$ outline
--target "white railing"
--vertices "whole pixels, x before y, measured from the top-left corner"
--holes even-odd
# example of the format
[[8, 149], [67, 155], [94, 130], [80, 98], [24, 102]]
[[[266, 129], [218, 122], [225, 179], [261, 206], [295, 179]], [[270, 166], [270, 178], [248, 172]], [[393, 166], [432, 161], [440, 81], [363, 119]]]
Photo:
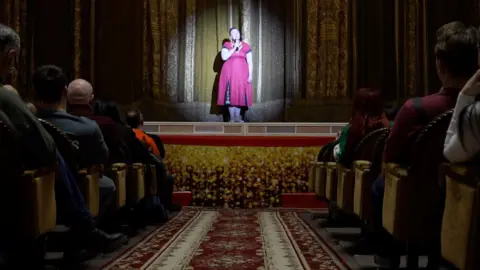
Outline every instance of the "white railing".
[[144, 122], [144, 130], [151, 133], [166, 135], [204, 135], [213, 136], [217, 135], [226, 136], [335, 136], [337, 133], [347, 123], [296, 123], [292, 122], [286, 123], [232, 123], [210, 122]]

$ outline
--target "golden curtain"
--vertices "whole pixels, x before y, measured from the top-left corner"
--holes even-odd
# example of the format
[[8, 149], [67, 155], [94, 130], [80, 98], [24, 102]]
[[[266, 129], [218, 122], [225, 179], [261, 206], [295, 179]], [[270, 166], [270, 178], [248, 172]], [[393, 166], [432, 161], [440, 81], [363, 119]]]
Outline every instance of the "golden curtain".
[[349, 46], [349, 29], [348, 25], [349, 15], [349, 0], [307, 0], [307, 46], [308, 50], [307, 57], [307, 98], [343, 98], [347, 97], [348, 82]]
[[386, 100], [400, 106], [407, 99], [414, 96], [421, 96], [437, 92], [440, 86], [435, 67], [435, 58], [433, 49], [436, 41], [436, 30], [444, 24], [456, 20], [462, 21], [467, 25], [478, 25], [478, 0], [453, 1], [447, 0], [368, 0], [359, 5], [358, 1], [352, 1], [352, 31], [354, 51], [351, 63], [353, 74], [352, 83], [355, 89], [362, 87], [375, 87], [383, 90]]
[[297, 0], [283, 1], [281, 6], [276, 0], [104, 0], [100, 1], [92, 0], [0, 0], [0, 22], [8, 24], [18, 31], [22, 39], [22, 48], [18, 72], [10, 82], [26, 96], [30, 93], [30, 79], [33, 68], [46, 64], [54, 64], [63, 68], [69, 79], [81, 77], [94, 82], [96, 97], [114, 99], [121, 104], [140, 107], [148, 120], [167, 121], [222, 121], [216, 106], [217, 79], [221, 66], [218, 54], [231, 26], [241, 27], [245, 39], [253, 48], [254, 72], [253, 77], [254, 105], [246, 115], [251, 121], [344, 121], [347, 117], [353, 91], [360, 87], [376, 87], [382, 89], [388, 101], [400, 105], [406, 98], [438, 91], [439, 84], [434, 65], [433, 49], [436, 29], [452, 20], [460, 20], [470, 25], [478, 25], [478, 0], [453, 1], [449, 0], [370, 0], [366, 1], [330, 0]]

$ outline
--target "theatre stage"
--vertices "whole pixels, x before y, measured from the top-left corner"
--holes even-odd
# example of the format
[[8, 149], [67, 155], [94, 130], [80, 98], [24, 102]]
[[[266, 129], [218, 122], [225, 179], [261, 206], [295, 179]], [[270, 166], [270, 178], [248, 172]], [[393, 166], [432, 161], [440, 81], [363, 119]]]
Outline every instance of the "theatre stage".
[[310, 162], [315, 159], [321, 146], [333, 140], [345, 123], [239, 123], [151, 122], [146, 122], [144, 128], [146, 132], [160, 135], [165, 145], [167, 155], [166, 160], [170, 173], [175, 176], [175, 199], [185, 205], [255, 208], [260, 207], [315, 207], [315, 196], [308, 192], [308, 173]]

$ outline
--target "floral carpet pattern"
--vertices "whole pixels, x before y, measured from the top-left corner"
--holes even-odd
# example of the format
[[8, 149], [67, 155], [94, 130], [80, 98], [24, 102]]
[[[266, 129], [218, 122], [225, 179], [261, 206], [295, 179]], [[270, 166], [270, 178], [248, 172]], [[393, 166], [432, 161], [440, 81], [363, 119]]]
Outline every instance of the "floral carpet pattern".
[[175, 177], [175, 191], [191, 191], [193, 196], [192, 206], [227, 206], [231, 208], [255, 208], [279, 206], [281, 193], [308, 192], [308, 172], [311, 162], [318, 154], [320, 147], [275, 147], [205, 146], [177, 145], [166, 145], [166, 149], [169, 154], [166, 160], [170, 173]]
[[300, 210], [218, 209], [205, 210], [192, 208], [187, 208], [166, 224], [153, 232], [144, 239], [101, 269], [143, 269], [147, 270], [160, 269], [187, 269], [202, 270], [225, 269], [235, 270], [314, 269], [349, 269], [343, 262], [309, 227], [298, 215]]

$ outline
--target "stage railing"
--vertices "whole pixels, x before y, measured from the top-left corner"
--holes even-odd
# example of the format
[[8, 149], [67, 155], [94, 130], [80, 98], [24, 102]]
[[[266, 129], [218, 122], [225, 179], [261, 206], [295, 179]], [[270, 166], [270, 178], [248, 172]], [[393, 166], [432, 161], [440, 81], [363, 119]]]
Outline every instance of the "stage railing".
[[226, 136], [303, 136], [318, 136], [322, 137], [327, 136], [336, 136], [337, 132], [347, 123], [258, 123], [231, 123], [209, 122], [145, 122], [144, 126], [144, 130], [149, 133], [167, 135], [209, 135], [213, 136], [217, 135]]

